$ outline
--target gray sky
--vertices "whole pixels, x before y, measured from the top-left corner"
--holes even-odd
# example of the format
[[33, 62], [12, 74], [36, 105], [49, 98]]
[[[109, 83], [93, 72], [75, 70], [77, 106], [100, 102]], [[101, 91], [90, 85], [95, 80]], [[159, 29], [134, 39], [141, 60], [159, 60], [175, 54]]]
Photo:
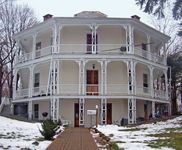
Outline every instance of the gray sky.
[[42, 16], [49, 13], [57, 17], [71, 17], [75, 14], [82, 11], [100, 11], [104, 13], [110, 17], [118, 17], [122, 18], [122, 17], [126, 18], [131, 16], [133, 15], [137, 15], [141, 17], [141, 21], [147, 24], [150, 24], [149, 18], [147, 14], [142, 12], [142, 11], [139, 6], [136, 6], [135, 1], [136, 0], [90, 0], [92, 1], [84, 0], [17, 0], [18, 3], [23, 4], [27, 4], [34, 9], [35, 13], [35, 15], [40, 19], [38, 20], [42, 20]]

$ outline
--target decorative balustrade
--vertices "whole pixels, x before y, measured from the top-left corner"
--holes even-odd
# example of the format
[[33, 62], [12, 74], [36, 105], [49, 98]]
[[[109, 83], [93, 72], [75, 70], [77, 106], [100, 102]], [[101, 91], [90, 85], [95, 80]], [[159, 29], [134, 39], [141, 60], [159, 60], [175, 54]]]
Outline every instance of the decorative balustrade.
[[154, 89], [154, 98], [164, 99], [168, 99], [168, 97], [166, 97], [166, 91], [160, 90], [158, 90]]
[[137, 84], [136, 89], [136, 95], [143, 96], [151, 96], [151, 91], [149, 87], [145, 87], [139, 86]]
[[127, 95], [128, 93], [128, 84], [107, 84], [107, 95]]
[[[63, 55], [66, 54], [71, 54], [75, 55], [85, 54], [92, 54], [92, 49], [93, 51], [93, 52], [102, 55], [107, 55], [114, 54], [112, 55], [119, 54], [127, 54], [127, 45], [125, 44], [100, 44], [94, 45], [90, 44], [62, 44], [55, 46], [51, 46], [45, 47], [41, 49], [35, 51], [35, 54], [31, 53], [33, 52], [23, 54], [19, 56], [17, 56], [16, 63], [22, 63], [28, 61], [29, 61], [35, 58], [36, 59], [50, 55], [55, 52]], [[134, 54], [141, 57], [151, 61], [156, 62], [154, 63], [166, 64], [164, 57], [162, 57], [156, 54], [151, 53], [138, 47], [135, 47], [134, 50]]]
[[79, 84], [62, 84], [58, 85], [59, 87], [59, 92], [60, 90], [59, 94], [62, 95], [78, 95], [79, 93]]
[[47, 56], [52, 54], [54, 50], [54, 47], [52, 46], [47, 46], [49, 47], [45, 47], [41, 49], [35, 51], [35, 57], [36, 59], [42, 57]]
[[29, 95], [29, 88], [25, 88], [27, 89], [20, 89], [16, 91], [16, 98], [27, 98]]
[[[78, 96], [82, 93], [79, 93], [79, 87], [82, 85], [76, 84], [62, 84], [58, 85], [55, 85], [55, 89], [59, 89], [59, 92], [54, 95], [71, 96]], [[107, 84], [107, 92], [103, 95], [112, 96], [117, 96], [128, 95], [128, 85], [126, 84]], [[101, 92], [101, 88], [100, 84], [86, 84], [84, 85], [85, 89], [85, 95], [91, 96], [92, 95], [102, 95]], [[46, 86], [41, 86], [32, 88], [32, 97], [49, 96], [51, 91], [49, 91], [47, 90], [47, 86], [45, 85]], [[146, 87], [138, 86], [137, 84], [136, 89], [136, 95], [139, 96], [143, 96], [152, 97], [151, 91], [150, 88]], [[24, 89], [21, 89], [16, 92], [16, 98], [18, 99], [25, 98], [29, 97], [29, 93], [30, 89], [28, 88]], [[167, 99], [166, 96], [166, 91], [160, 90], [155, 90], [154, 88], [154, 98], [159, 99], [163, 99], [163, 100]]]
[[154, 62], [157, 63], [161, 64], [165, 64], [166, 66], [165, 58], [154, 53], [155, 54], [152, 53], [137, 47], [135, 47], [134, 54], [141, 57]]
[[48, 94], [47, 91], [47, 87], [45, 84], [44, 86], [34, 87], [32, 90], [32, 95], [33, 97], [40, 96], [46, 96]]

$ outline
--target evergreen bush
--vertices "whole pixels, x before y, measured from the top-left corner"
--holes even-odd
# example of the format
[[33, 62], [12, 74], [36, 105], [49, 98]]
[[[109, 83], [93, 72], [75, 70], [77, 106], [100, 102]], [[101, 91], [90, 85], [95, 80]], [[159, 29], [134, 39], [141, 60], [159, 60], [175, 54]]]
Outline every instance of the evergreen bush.
[[56, 134], [56, 129], [58, 125], [51, 120], [47, 120], [43, 121], [44, 122], [40, 125], [42, 126], [42, 130], [39, 129], [40, 133], [41, 133], [45, 140], [52, 140], [54, 135]]

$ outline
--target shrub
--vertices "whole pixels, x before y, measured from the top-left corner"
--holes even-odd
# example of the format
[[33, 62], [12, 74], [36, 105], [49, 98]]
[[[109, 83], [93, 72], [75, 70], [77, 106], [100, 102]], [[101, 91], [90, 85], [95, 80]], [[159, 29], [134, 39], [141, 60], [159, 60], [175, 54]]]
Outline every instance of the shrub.
[[58, 125], [51, 120], [45, 120], [45, 122], [44, 120], [42, 124], [41, 127], [42, 125], [42, 130], [39, 129], [39, 130], [42, 135], [43, 137], [44, 135], [44, 139], [47, 140], [52, 140], [52, 139], [56, 132], [56, 128]]

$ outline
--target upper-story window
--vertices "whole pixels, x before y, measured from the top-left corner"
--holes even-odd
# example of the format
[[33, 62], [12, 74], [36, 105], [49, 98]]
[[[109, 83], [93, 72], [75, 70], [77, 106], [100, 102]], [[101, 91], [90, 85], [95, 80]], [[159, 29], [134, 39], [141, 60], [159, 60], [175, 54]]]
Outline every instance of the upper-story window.
[[[93, 45], [96, 45], [96, 50], [97, 50], [98, 39], [96, 34], [96, 37], [93, 35], [92, 34], [87, 34], [87, 54], [92, 54], [92, 47], [93, 47]], [[92, 44], [94, 44], [92, 45]]]
[[147, 74], [143, 74], [143, 91], [147, 93], [148, 91], [148, 75]]
[[37, 42], [39, 43], [36, 43], [36, 58], [40, 57], [41, 55], [40, 48], [41, 50], [41, 42]]
[[146, 43], [142, 43], [141, 46], [143, 50], [147, 50], [147, 44]]
[[35, 73], [34, 78], [34, 87], [39, 87], [40, 83], [40, 73]]

